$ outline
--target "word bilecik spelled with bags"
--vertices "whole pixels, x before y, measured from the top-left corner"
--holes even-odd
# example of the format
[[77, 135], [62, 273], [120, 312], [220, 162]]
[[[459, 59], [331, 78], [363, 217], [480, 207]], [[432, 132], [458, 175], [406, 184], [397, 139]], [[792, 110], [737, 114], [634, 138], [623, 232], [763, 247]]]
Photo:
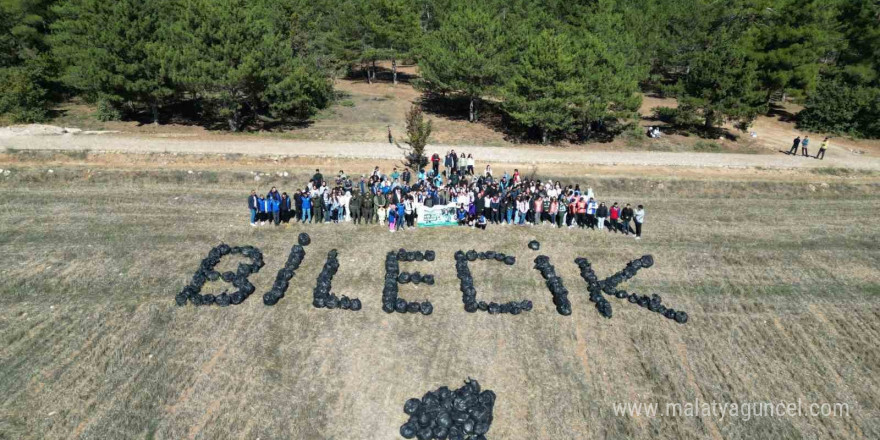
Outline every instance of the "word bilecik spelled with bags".
[[[220, 244], [209, 251], [190, 281], [174, 298], [179, 307], [188, 303], [197, 306], [217, 305], [221, 307], [242, 304], [257, 289], [249, 280], [249, 276], [258, 272], [265, 265], [262, 252], [257, 247]], [[578, 256], [573, 261], [579, 268], [581, 277], [586, 284], [588, 297], [602, 317], [611, 318], [613, 314], [612, 304], [606, 297], [611, 297], [640, 307], [681, 324], [688, 322], [688, 313], [665, 305], [659, 294], [643, 295], [618, 289], [618, 286], [636, 276], [640, 270], [654, 266], [654, 256], [645, 255], [627, 262], [623, 269], [603, 279], [597, 276], [589, 259]], [[437, 253], [432, 250], [399, 250], [386, 252], [385, 273], [381, 299], [381, 309], [387, 313], [410, 313], [428, 316], [436, 311], [429, 299], [407, 301], [399, 296], [399, 286], [405, 283], [435, 285], [434, 275], [417, 271], [409, 272], [401, 270], [400, 263], [419, 262], [436, 264]], [[479, 300], [470, 264], [501, 264], [514, 267], [518, 261], [516, 256], [490, 250], [478, 251], [472, 249], [467, 251], [459, 250], [453, 255], [464, 311], [468, 313], [485, 312], [493, 315], [504, 314], [518, 315], [533, 310], [533, 300], [524, 298], [501, 304]], [[358, 311], [363, 310], [363, 300], [333, 294], [333, 279], [340, 266], [337, 249], [330, 250], [313, 289], [313, 306], [320, 309]], [[265, 306], [273, 306], [282, 300], [306, 255], [305, 248], [312, 242], [307, 233], [300, 233], [297, 244], [292, 247], [285, 264], [279, 271], [272, 286], [262, 297]], [[572, 315], [572, 305], [562, 277], [558, 275], [550, 257], [546, 255], [537, 255], [533, 260], [533, 268], [544, 280], [558, 314], [565, 316]], [[239, 255], [251, 259], [250, 263], [239, 263], [236, 271], [219, 272], [213, 269], [227, 255]], [[230, 284], [237, 289], [232, 293], [202, 294], [201, 290], [208, 281], [220, 281]], [[540, 249], [540, 243], [532, 239], [526, 247], [535, 253]]]

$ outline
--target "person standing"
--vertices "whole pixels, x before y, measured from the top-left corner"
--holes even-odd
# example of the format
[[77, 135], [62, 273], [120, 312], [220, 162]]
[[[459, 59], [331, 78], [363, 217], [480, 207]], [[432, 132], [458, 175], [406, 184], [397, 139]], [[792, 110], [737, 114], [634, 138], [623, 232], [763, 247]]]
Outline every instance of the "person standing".
[[823, 141], [815, 158], [820, 160], [824, 159], [825, 152], [828, 146], [829, 140], [827, 136]]
[[308, 193], [303, 193], [301, 199], [301, 223], [307, 223], [305, 222], [312, 223], [312, 200]]
[[601, 202], [599, 206], [596, 211], [596, 216], [597, 226], [599, 230], [604, 230], [604, 225], [605, 221], [609, 214], [608, 209], [604, 202]]
[[355, 190], [352, 194], [349, 202], [350, 214], [351, 219], [354, 224], [360, 224], [362, 208], [362, 197], [359, 191]]
[[626, 204], [624, 208], [621, 212], [620, 217], [622, 225], [622, 229], [625, 235], [630, 235], [630, 222], [634, 215], [633, 209], [632, 209], [630, 204]]
[[583, 228], [587, 226], [587, 202], [583, 196], [580, 196], [578, 200], [576, 205], [577, 211], [577, 221], [579, 227]]
[[291, 207], [291, 203], [290, 198], [286, 192], [281, 193], [280, 209], [281, 217], [281, 221], [286, 224], [289, 222], [290, 218]]
[[557, 202], [557, 212], [558, 210], [557, 217], [558, 217], [557, 222], [557, 227], [562, 228], [565, 224], [565, 219], [568, 209], [567, 205], [567, 201], [565, 200], [564, 196], [560, 196]]
[[636, 231], [636, 238], [638, 241], [641, 237], [642, 227], [644, 220], [645, 213], [643, 205], [638, 205], [634, 213], [634, 220]]
[[587, 207], [587, 211], [588, 227], [592, 228], [596, 228], [598, 223], [596, 213], [598, 206], [597, 202], [590, 196]]
[[433, 171], [435, 176], [439, 174], [439, 167], [440, 159], [439, 154], [435, 152], [432, 156], [431, 158], [432, 166]]
[[314, 182], [316, 188], [320, 188], [323, 181], [323, 176], [320, 171], [319, 169], [316, 169], [312, 179]]
[[793, 144], [788, 154], [791, 154], [796, 155], [797, 153], [798, 148], [801, 142], [801, 140], [800, 135], [793, 140]]
[[471, 154], [468, 154], [467, 161], [467, 173], [472, 176], [474, 175], [474, 169], [475, 163], [474, 159]]
[[361, 218], [365, 224], [372, 224], [374, 220], [375, 210], [374, 212], [373, 198], [372, 194], [368, 193], [363, 193], [361, 201]]
[[801, 143], [801, 146], [802, 156], [807, 157], [809, 157], [808, 151], [809, 141], [810, 143], [809, 136], [805, 136]]
[[[269, 208], [271, 212], [272, 220], [277, 227], [280, 223], [280, 207], [281, 203], [279, 198], [274, 197], [267, 197], [268, 202], [269, 204]], [[277, 191], [274, 193], [277, 195]]]
[[250, 212], [250, 226], [256, 226], [257, 216], [259, 209], [259, 199], [256, 194], [255, 190], [252, 190], [250, 195], [248, 198], [248, 208]]
[[618, 232], [620, 227], [618, 222], [620, 213], [620, 209], [615, 201], [610, 209], [609, 218], [610, 227], [613, 232]]
[[265, 225], [265, 224], [269, 217], [269, 209], [268, 200], [262, 196], [260, 196], [258, 204], [259, 204], [259, 215], [260, 225]]

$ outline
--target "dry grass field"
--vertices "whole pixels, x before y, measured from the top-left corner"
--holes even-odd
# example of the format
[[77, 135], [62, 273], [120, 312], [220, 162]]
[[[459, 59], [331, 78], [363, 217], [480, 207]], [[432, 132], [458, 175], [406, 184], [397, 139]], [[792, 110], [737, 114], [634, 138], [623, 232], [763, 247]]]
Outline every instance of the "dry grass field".
[[[264, 176], [257, 184], [251, 171], [280, 166], [270, 159], [209, 157], [159, 161], [143, 156], [19, 152], [0, 154], [0, 168], [12, 171], [0, 180], [0, 439], [393, 439], [404, 420], [403, 401], [443, 385], [456, 386], [470, 375], [499, 395], [489, 439], [791, 439], [880, 437], [880, 227], [880, 181], [876, 173], [841, 170], [682, 170], [569, 167], [537, 168], [538, 175], [590, 184], [602, 200], [645, 204], [648, 212], [643, 241], [592, 231], [529, 227], [490, 227], [486, 232], [457, 228], [422, 229], [391, 234], [380, 226], [322, 225], [250, 228], [244, 200], [251, 187], [289, 190], [315, 168], [366, 171], [374, 162], [307, 159], [286, 159], [289, 177]], [[175, 306], [174, 299], [208, 251], [220, 242], [261, 247], [267, 265], [251, 278], [258, 293], [234, 308]], [[631, 291], [660, 294], [668, 305], [688, 311], [691, 321], [683, 326], [613, 298], [614, 318], [602, 319], [588, 299], [573, 258], [589, 257], [600, 276], [607, 276], [642, 254], [652, 254], [657, 262], [623, 287]], [[846, 403], [849, 414], [839, 417], [657, 417], [614, 415], [613, 403], [694, 402], [763, 402]], [[436, 307], [433, 316], [386, 314], [380, 310], [384, 253], [400, 248], [437, 250], [434, 263], [402, 263], [402, 268], [436, 274], [434, 287], [402, 285], [400, 293], [406, 299], [430, 299]], [[519, 257], [514, 268], [491, 262], [471, 263], [480, 297], [487, 300], [532, 299], [536, 309], [518, 316], [465, 313], [457, 287], [452, 253], [470, 249], [502, 251]], [[333, 282], [335, 293], [361, 297], [365, 308], [358, 313], [311, 308], [311, 292], [329, 249], [339, 249], [341, 267]], [[559, 316], [531, 262], [537, 254], [525, 245], [537, 238], [572, 293], [573, 315]], [[310, 233], [313, 240], [285, 298], [274, 308], [260, 302], [301, 230]], [[220, 283], [209, 283], [203, 293], [221, 291]], [[230, 257], [220, 268], [235, 267]]]

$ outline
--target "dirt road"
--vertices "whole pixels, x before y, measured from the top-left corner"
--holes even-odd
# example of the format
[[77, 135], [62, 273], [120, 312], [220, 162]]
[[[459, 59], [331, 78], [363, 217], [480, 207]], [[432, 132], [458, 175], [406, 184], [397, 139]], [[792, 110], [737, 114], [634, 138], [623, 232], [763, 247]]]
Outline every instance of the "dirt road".
[[[164, 152], [296, 156], [350, 158], [398, 159], [402, 151], [388, 143], [331, 142], [266, 139], [250, 136], [221, 136], [193, 139], [182, 137], [109, 135], [77, 135], [9, 136], [0, 134], [0, 148], [55, 150], [84, 150], [132, 153]], [[756, 167], [780, 169], [828, 167], [842, 167], [859, 169], [880, 170], [880, 159], [867, 155], [859, 155], [833, 145], [829, 148], [825, 160], [790, 156], [783, 154], [747, 154], [591, 151], [544, 147], [504, 147], [431, 145], [428, 150], [444, 153], [450, 149], [473, 154], [480, 169], [487, 163], [505, 162], [510, 163], [554, 163], [645, 166], [725, 167], [735, 168]]]

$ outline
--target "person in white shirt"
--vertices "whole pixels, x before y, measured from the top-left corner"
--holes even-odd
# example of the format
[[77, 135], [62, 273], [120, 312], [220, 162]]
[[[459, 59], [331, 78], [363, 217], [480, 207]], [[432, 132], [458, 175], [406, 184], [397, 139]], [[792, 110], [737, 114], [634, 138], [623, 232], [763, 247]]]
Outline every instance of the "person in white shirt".
[[638, 205], [634, 213], [634, 219], [636, 231], [636, 235], [635, 237], [638, 241], [641, 237], [642, 225], [644, 221], [645, 213], [643, 205]]

